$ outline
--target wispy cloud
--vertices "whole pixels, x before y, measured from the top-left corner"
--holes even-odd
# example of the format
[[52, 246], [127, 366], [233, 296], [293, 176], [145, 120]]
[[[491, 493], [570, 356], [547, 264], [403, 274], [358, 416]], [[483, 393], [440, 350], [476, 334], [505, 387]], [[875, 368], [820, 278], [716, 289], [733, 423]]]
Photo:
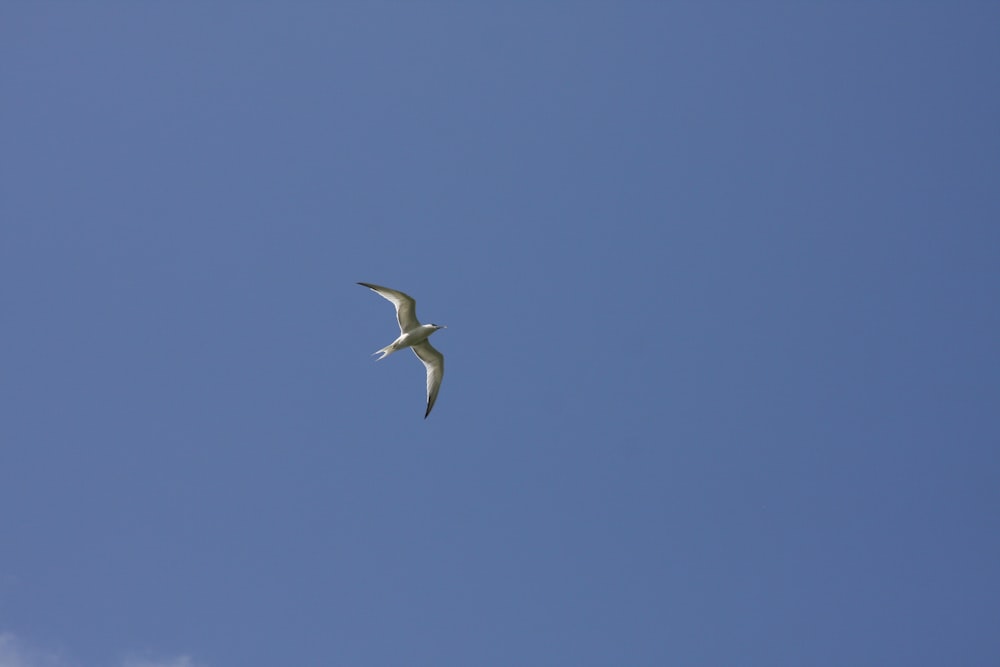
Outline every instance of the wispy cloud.
[[[53, 652], [48, 652], [26, 644], [11, 633], [0, 632], [0, 667], [75, 667], [75, 663]], [[205, 667], [187, 655], [165, 658], [153, 658], [146, 656], [130, 655], [122, 660], [117, 667]]]
[[165, 659], [156, 659], [129, 657], [122, 661], [121, 667], [197, 667], [190, 657], [185, 655], [182, 655], [177, 657]]
[[25, 645], [10, 633], [0, 633], [0, 667], [69, 667], [67, 663], [56, 654], [39, 650]]

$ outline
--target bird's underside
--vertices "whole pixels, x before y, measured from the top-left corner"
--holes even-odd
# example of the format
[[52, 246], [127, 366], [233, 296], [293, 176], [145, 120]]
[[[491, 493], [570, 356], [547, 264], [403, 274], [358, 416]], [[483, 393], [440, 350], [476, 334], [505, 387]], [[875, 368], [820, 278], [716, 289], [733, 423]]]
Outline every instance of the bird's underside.
[[427, 400], [425, 418], [429, 415], [437, 399], [444, 371], [444, 359], [442, 354], [430, 344], [428, 337], [444, 326], [430, 324], [422, 325], [416, 317], [415, 300], [403, 292], [368, 283], [361, 282], [357, 284], [367, 287], [389, 301], [394, 305], [401, 335], [392, 343], [373, 354], [379, 354], [378, 361], [397, 351], [409, 347], [425, 367]]

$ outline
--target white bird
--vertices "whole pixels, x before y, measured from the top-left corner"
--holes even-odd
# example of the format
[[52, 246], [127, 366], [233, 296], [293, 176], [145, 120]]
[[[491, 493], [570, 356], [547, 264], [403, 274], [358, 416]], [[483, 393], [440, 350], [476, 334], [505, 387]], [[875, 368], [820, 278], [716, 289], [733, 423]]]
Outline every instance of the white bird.
[[377, 360], [383, 359], [396, 351], [410, 347], [426, 368], [427, 405], [424, 419], [429, 415], [436, 401], [444, 371], [444, 359], [442, 354], [431, 345], [428, 339], [430, 335], [447, 326], [432, 324], [420, 324], [416, 316], [414, 299], [405, 293], [373, 284], [358, 282], [357, 284], [367, 287], [395, 305], [397, 318], [400, 329], [400, 336], [389, 345], [373, 353], [380, 355]]

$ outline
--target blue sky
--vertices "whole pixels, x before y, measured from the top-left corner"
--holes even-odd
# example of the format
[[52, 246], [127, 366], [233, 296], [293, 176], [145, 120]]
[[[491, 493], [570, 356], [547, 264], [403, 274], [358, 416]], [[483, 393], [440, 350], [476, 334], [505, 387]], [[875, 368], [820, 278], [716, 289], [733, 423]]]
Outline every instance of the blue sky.
[[[1000, 659], [1000, 347], [1000, 27], [996, 3], [191, 3], [5, 3], [0, 16], [0, 278], [0, 667], [244, 667], [279, 665], [996, 665]], [[375, 364], [369, 355], [397, 335], [390, 305], [354, 282], [385, 284], [416, 296], [421, 319], [449, 325], [433, 339], [448, 363], [438, 405], [425, 422], [423, 367], [407, 352]]]

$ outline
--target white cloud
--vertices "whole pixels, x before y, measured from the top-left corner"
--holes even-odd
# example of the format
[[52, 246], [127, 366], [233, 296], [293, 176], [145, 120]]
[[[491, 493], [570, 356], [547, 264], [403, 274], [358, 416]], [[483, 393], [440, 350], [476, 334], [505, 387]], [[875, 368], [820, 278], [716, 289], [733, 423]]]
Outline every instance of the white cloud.
[[26, 646], [11, 633], [0, 633], [0, 667], [68, 667], [66, 663], [55, 654], [42, 651]]
[[[55, 653], [43, 651], [36, 648], [28, 646], [13, 634], [0, 632], [0, 667], [73, 667], [73, 663]], [[120, 667], [202, 667], [185, 654], [170, 658], [152, 658], [144, 656], [133, 656], [127, 657], [121, 661]]]
[[121, 667], [197, 667], [190, 657], [185, 655], [167, 659], [160, 659], [138, 658], [134, 657], [126, 658], [122, 663]]

